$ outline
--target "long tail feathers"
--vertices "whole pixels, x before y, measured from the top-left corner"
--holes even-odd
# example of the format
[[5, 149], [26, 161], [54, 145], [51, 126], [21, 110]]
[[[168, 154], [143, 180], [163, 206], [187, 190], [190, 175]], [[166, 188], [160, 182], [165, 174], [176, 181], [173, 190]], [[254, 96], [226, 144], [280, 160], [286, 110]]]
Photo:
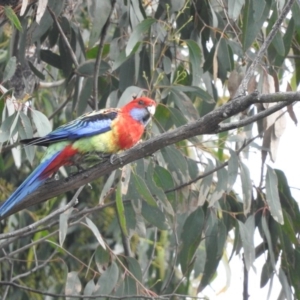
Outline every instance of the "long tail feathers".
[[29, 194], [33, 192], [46, 181], [49, 176], [58, 170], [58, 168], [63, 164], [56, 164], [59, 159], [62, 155], [64, 151], [60, 151], [51, 156], [49, 159], [45, 159], [27, 178], [14, 192], [0, 207], [0, 217], [6, 215], [14, 206], [18, 204]]

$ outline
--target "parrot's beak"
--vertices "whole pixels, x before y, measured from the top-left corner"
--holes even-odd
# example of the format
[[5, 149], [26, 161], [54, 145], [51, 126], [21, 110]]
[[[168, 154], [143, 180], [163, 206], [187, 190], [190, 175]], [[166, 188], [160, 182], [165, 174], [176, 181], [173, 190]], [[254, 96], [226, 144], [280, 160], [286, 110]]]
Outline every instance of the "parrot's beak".
[[155, 114], [156, 106], [155, 105], [151, 105], [147, 107], [147, 109], [150, 115], [153, 116]]

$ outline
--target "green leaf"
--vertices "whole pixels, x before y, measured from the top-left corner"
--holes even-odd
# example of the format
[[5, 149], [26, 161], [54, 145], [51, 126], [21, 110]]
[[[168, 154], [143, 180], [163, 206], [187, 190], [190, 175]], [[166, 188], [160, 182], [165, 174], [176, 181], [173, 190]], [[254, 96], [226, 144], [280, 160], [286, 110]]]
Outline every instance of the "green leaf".
[[[285, 51], [286, 53], [285, 46], [281, 33], [280, 29], [275, 35], [272, 41], [272, 45], [277, 53], [277, 54], [281, 56], [285, 56]], [[275, 23], [278, 19], [278, 15], [277, 6], [275, 5], [272, 10], [273, 10], [271, 17], [270, 16], [267, 29], [267, 33], [269, 33], [272, 29]], [[269, 50], [269, 55], [270, 53], [270, 47]]]
[[85, 111], [87, 107], [88, 103], [88, 99], [89, 99], [92, 93], [93, 87], [93, 78], [86, 78], [84, 81], [83, 86], [80, 93], [76, 109], [77, 116], [81, 116]]
[[148, 204], [154, 207], [157, 207], [157, 204], [155, 200], [149, 190], [145, 182], [139, 175], [134, 172], [132, 172], [132, 174], [135, 186], [138, 193], [140, 197], [144, 199]]
[[205, 242], [204, 240], [200, 242], [200, 245], [196, 251], [195, 256], [195, 260], [194, 269], [195, 273], [194, 278], [196, 278], [201, 274], [204, 272], [206, 260]]
[[243, 24], [242, 30], [243, 32], [242, 37], [242, 41], [244, 52], [251, 46], [253, 42], [256, 38], [264, 23], [269, 15], [269, 13], [272, 1], [270, 0], [255, 0], [251, 1], [246, 1], [243, 16]]
[[4, 6], [4, 13], [6, 16], [10, 21], [16, 28], [18, 31], [22, 32], [22, 26], [19, 20], [17, 15], [15, 13], [11, 6]]
[[202, 55], [201, 50], [199, 46], [195, 41], [191, 40], [186, 40], [187, 45], [189, 50], [189, 55], [190, 63], [192, 71], [192, 86], [199, 86], [201, 82], [203, 73], [202, 67]]
[[244, 214], [247, 215], [250, 211], [251, 207], [252, 195], [252, 184], [250, 174], [250, 172], [248, 168], [244, 163], [240, 161], [241, 178], [242, 184], [243, 201], [244, 207]]
[[242, 8], [245, 2], [245, 0], [228, 0], [228, 14], [229, 18], [234, 20], [235, 21], [239, 16]]
[[108, 250], [103, 249], [103, 247], [97, 247], [96, 251], [95, 252], [95, 262], [100, 273], [103, 273], [103, 270], [105, 270], [110, 261], [110, 252], [109, 254]]
[[56, 68], [61, 69], [62, 69], [61, 57], [58, 55], [49, 50], [40, 50], [40, 54], [41, 60], [42, 60], [48, 64]]
[[147, 202], [143, 201], [142, 204], [142, 212], [141, 210], [142, 215], [149, 223], [162, 230], [164, 230], [168, 229], [164, 213], [157, 207], [150, 205]]
[[124, 235], [128, 237], [128, 234], [126, 222], [125, 210], [124, 208], [122, 196], [121, 189], [121, 181], [120, 181], [117, 188], [116, 195], [116, 204], [117, 212], [119, 220], [120, 226]]
[[267, 165], [266, 184], [266, 200], [269, 206], [270, 210], [271, 213], [273, 217], [278, 223], [283, 224], [284, 222], [282, 210], [279, 197], [278, 188], [278, 181], [277, 176], [275, 172], [271, 167]]
[[272, 263], [272, 265], [274, 271], [276, 267], [275, 256], [274, 254], [272, 240], [269, 228], [267, 222], [266, 217], [263, 213], [261, 221], [262, 227], [263, 232], [265, 237], [267, 241], [268, 246], [268, 250], [270, 257], [271, 265]]
[[151, 194], [155, 196], [155, 198], [159, 200], [163, 206], [166, 211], [167, 212], [172, 216], [176, 215], [163, 190], [161, 187], [157, 186], [153, 179], [154, 179], [154, 171], [153, 166], [151, 163], [148, 167], [147, 174], [147, 187], [148, 185], [150, 192], [151, 190]]
[[92, 27], [91, 32], [90, 30], [89, 47], [90, 48], [98, 41], [103, 28], [110, 14], [112, 8], [111, 6], [111, 2], [109, 1], [92, 1], [90, 2], [89, 3], [89, 11], [93, 18]]
[[179, 92], [190, 93], [193, 95], [197, 96], [203, 100], [209, 103], [215, 103], [211, 95], [201, 88], [196, 86], [173, 85], [168, 89], [177, 91]]
[[200, 283], [198, 287], [198, 292], [201, 292], [209, 283], [212, 279], [216, 271], [221, 258], [223, 253], [223, 248], [226, 240], [227, 234], [225, 227], [221, 220], [218, 220], [215, 215], [212, 211], [210, 211], [206, 226], [207, 226], [205, 234], [206, 257], [206, 261], [204, 270], [202, 278]]
[[201, 207], [198, 207], [195, 211], [190, 214], [184, 223], [181, 235], [182, 248], [179, 255], [179, 258], [183, 274], [186, 274], [186, 271], [190, 268], [190, 264], [193, 260], [197, 249], [201, 241], [203, 228], [204, 228], [204, 223], [205, 219], [203, 211]]
[[156, 166], [155, 169], [154, 174], [154, 178], [153, 178], [157, 186], [158, 186], [166, 190], [174, 188], [174, 182], [172, 176], [168, 170], [160, 166]]
[[[27, 115], [25, 115], [21, 110], [20, 113], [20, 120], [18, 123], [18, 127], [17, 129], [21, 139], [33, 138], [33, 132], [31, 124], [29, 119]], [[34, 158], [34, 147], [30, 147], [26, 146], [24, 147], [26, 155], [26, 156], [30, 163], [32, 163]]]
[[51, 130], [51, 125], [48, 119], [44, 114], [39, 111], [32, 109], [31, 110], [31, 115], [34, 123], [38, 132], [39, 136], [42, 136], [40, 137], [47, 135], [52, 129]]
[[180, 112], [177, 108], [171, 107], [169, 106], [168, 108], [171, 113], [171, 119], [173, 123], [177, 127], [179, 127], [184, 125], [188, 123], [187, 119], [186, 118], [181, 111]]
[[283, 63], [286, 56], [289, 52], [292, 47], [292, 41], [294, 37], [295, 25], [294, 19], [291, 19], [289, 22], [288, 26], [283, 37], [283, 43], [285, 47], [285, 51], [283, 56], [279, 55], [277, 55], [274, 61], [274, 65], [280, 67], [281, 67]]
[[[64, 40], [61, 35], [58, 43], [60, 56], [62, 71], [63, 71], [63, 75], [67, 78], [73, 73], [73, 60], [70, 54], [70, 51], [66, 45]], [[62, 20], [66, 20], [66, 18], [62, 18]], [[69, 22], [67, 21], [66, 21], [67, 23]]]
[[[67, 279], [65, 289], [65, 294], [66, 296], [71, 295], [79, 295], [81, 291], [82, 288], [81, 283], [78, 276], [78, 272], [72, 271], [67, 274]], [[67, 300], [71, 300], [73, 298], [66, 297]]]
[[30, 60], [28, 60], [28, 63], [31, 70], [39, 79], [44, 80], [45, 80], [45, 75], [36, 68]]
[[261, 288], [265, 286], [268, 282], [271, 278], [271, 281], [274, 275], [273, 269], [270, 263], [270, 260], [267, 260], [264, 264], [262, 269], [260, 282], [260, 286]]
[[129, 56], [133, 51], [133, 50], [137, 43], [141, 41], [143, 33], [147, 31], [156, 20], [151, 18], [147, 18], [140, 23], [134, 28], [132, 33], [131, 34], [126, 46], [125, 51], [126, 56]]
[[6, 118], [1, 125], [0, 130], [0, 143], [2, 143], [8, 141], [11, 135], [11, 131], [13, 123], [14, 123], [16, 118], [19, 116], [16, 111], [14, 114]]
[[110, 190], [114, 182], [116, 172], [115, 170], [113, 171], [112, 172], [107, 180], [104, 185], [101, 191], [101, 193], [99, 199], [99, 204], [103, 204], [106, 196], [107, 194]]
[[[91, 60], [84, 61], [84, 62], [80, 64], [76, 70], [76, 73], [81, 76], [86, 77], [94, 77], [95, 59], [91, 59]], [[110, 69], [110, 65], [106, 62], [102, 60], [100, 64], [100, 67], [98, 76], [101, 76]]]
[[135, 86], [130, 86], [125, 89], [125, 90], [122, 94], [119, 100], [117, 108], [118, 107], [122, 107], [133, 99], [133, 97], [141, 95], [141, 94], [143, 91], [143, 89], [139, 87]]
[[16, 57], [14, 56], [10, 58], [6, 65], [4, 70], [3, 77], [2, 81], [4, 82], [10, 79], [15, 73], [17, 64]]
[[182, 92], [172, 91], [171, 91], [170, 95], [171, 99], [173, 99], [176, 105], [186, 118], [192, 121], [193, 120], [195, 120], [199, 118], [199, 115], [190, 98], [186, 97], [188, 96]]
[[155, 121], [158, 125], [158, 128], [162, 131], [168, 131], [174, 124], [172, 121], [171, 117], [171, 113], [168, 107], [164, 105], [158, 105], [156, 109], [155, 116]]
[[93, 279], [91, 279], [86, 285], [84, 289], [84, 290], [83, 294], [87, 296], [91, 296], [94, 292], [96, 288], [96, 286]]
[[244, 250], [244, 255], [246, 267], [249, 272], [251, 266], [253, 265], [255, 258], [254, 236], [255, 224], [255, 220], [254, 215], [250, 215], [247, 219], [245, 223], [245, 224], [242, 222], [238, 220], [240, 236], [242, 241], [242, 243]]
[[[198, 203], [199, 205], [203, 205], [207, 199], [207, 196], [210, 191], [212, 184], [213, 177], [213, 173], [209, 175], [206, 175], [201, 181], [200, 186], [198, 199]], [[208, 162], [206, 167], [204, 171], [204, 175], [214, 169], [214, 165], [212, 161], [213, 160], [207, 159]]]
[[124, 203], [125, 215], [127, 228], [128, 232], [130, 230], [136, 230], [137, 225], [139, 225], [137, 221], [137, 218], [138, 216], [134, 210], [131, 203], [126, 203], [125, 205]]
[[237, 175], [238, 175], [238, 171], [239, 161], [236, 152], [231, 149], [229, 149], [230, 154], [230, 158], [228, 162], [228, 173], [227, 192], [229, 193], [231, 191], [233, 186], [236, 181]]
[[[123, 296], [136, 295], [137, 293], [137, 284], [135, 279], [134, 279], [129, 275], [125, 275], [124, 281], [121, 282], [121, 284], [118, 284], [116, 291], [114, 295], [116, 296], [120, 296], [121, 300]], [[139, 300], [139, 298], [134, 299], [137, 300]]]
[[125, 257], [129, 271], [133, 274], [135, 278], [141, 282], [142, 282], [142, 272], [141, 267], [139, 263], [135, 258], [131, 257]]
[[86, 222], [88, 226], [91, 230], [97, 239], [99, 243], [103, 248], [104, 249], [106, 249], [106, 246], [104, 241], [97, 227], [92, 220], [87, 217], [86, 218], [85, 217], [86, 221]]
[[71, 214], [73, 210], [73, 208], [71, 208], [64, 212], [65, 213], [60, 214], [59, 219], [59, 243], [62, 248], [62, 246], [65, 240], [68, 230], [68, 221]]
[[279, 280], [281, 283], [285, 297], [285, 299], [289, 300], [296, 299], [293, 296], [293, 292], [291, 288], [290, 283], [284, 271], [283, 271], [281, 267], [279, 270], [279, 275], [278, 273]]
[[220, 199], [226, 190], [227, 186], [228, 178], [228, 173], [226, 169], [224, 168], [221, 169], [217, 171], [217, 176], [218, 180], [214, 191], [209, 199], [209, 207], [213, 206], [216, 201], [220, 200]]
[[21, 110], [20, 114], [21, 120], [21, 124], [24, 129], [26, 135], [27, 136], [23, 138], [32, 138], [33, 136], [33, 130], [31, 125], [30, 120], [26, 114], [24, 114]]
[[177, 174], [179, 180], [182, 182], [186, 181], [187, 178], [188, 180], [188, 169], [186, 160], [182, 153], [178, 150], [177, 150], [175, 146], [171, 145], [162, 149], [161, 152], [168, 167], [168, 170], [173, 174]]
[[[97, 283], [99, 287], [95, 293], [94, 291], [94, 295], [101, 294], [105, 295], [109, 295], [112, 292], [116, 285], [118, 281], [119, 275], [119, 269], [115, 262], [113, 261], [106, 271], [102, 274]], [[99, 298], [99, 300], [102, 299], [107, 299], [105, 298]]]
[[[35, 21], [31, 26], [32, 29], [31, 40], [32, 43], [39, 42], [42, 36], [48, 31], [50, 27], [53, 23], [53, 20], [48, 10], [46, 10], [39, 24], [38, 25]], [[65, 6], [65, 0], [50, 0], [52, 1], [48, 1], [48, 5], [50, 8], [54, 13], [56, 17], [56, 18], [60, 18], [60, 14], [63, 9]]]

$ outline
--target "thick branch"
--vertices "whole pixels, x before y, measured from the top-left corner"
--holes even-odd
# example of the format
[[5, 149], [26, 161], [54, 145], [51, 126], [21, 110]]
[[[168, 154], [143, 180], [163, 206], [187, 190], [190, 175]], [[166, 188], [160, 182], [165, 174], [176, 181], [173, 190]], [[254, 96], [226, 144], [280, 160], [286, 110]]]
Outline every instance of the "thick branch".
[[[109, 160], [99, 164], [85, 171], [72, 175], [66, 179], [48, 181], [36, 191], [26, 198], [9, 213], [11, 214], [30, 206], [39, 203], [73, 189], [75, 189], [96, 179], [114, 170], [141, 158], [148, 156], [167, 146], [192, 137], [205, 134], [213, 134], [219, 132], [221, 127], [219, 124], [230, 117], [242, 112], [254, 103], [275, 102], [284, 102], [284, 105], [289, 104], [295, 101], [300, 101], [300, 92], [286, 92], [267, 95], [259, 95], [256, 93], [238, 98], [233, 100], [209, 113], [197, 120], [173, 130], [162, 134], [137, 145], [131, 149], [120, 153], [116, 164], [111, 164]], [[235, 128], [244, 126], [243, 121], [233, 123]]]

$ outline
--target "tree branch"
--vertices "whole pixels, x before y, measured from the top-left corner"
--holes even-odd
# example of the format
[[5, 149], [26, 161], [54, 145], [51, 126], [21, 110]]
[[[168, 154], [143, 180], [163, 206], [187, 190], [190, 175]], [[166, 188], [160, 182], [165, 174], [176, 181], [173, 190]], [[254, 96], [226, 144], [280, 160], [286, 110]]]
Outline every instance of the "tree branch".
[[57, 210], [50, 214], [46, 217], [34, 223], [15, 231], [7, 233], [1, 234], [0, 235], [0, 240], [6, 238], [4, 239], [11, 238], [17, 236], [23, 235], [25, 233], [33, 230], [37, 228], [41, 225], [47, 222], [51, 219], [60, 214], [64, 212], [68, 209], [74, 206], [77, 200], [77, 198], [81, 192], [84, 186], [81, 186], [74, 195], [71, 201], [66, 205]]
[[77, 60], [76, 56], [64, 32], [57, 19], [55, 14], [48, 5], [47, 8], [54, 22], [58, 28], [58, 29], [65, 44], [70, 54], [74, 64], [76, 68], [80, 65], [79, 64]]
[[[253, 104], [258, 103], [283, 102], [283, 106], [291, 103], [295, 101], [300, 101], [300, 92], [285, 92], [265, 95], [261, 95], [255, 93], [237, 98], [214, 110], [197, 120], [165, 133], [141, 143], [130, 149], [119, 154], [119, 159], [115, 164], [111, 164], [109, 160], [100, 163], [85, 171], [80, 172], [65, 179], [48, 181], [33, 193], [28, 196], [9, 213], [5, 217], [29, 206], [39, 203], [73, 189], [75, 189], [92, 181], [123, 166], [141, 158], [151, 155], [157, 151], [167, 146], [198, 135], [209, 134], [213, 134], [229, 129], [220, 123], [232, 116], [242, 112]], [[238, 128], [244, 126], [244, 121], [234, 122], [234, 128]], [[261, 114], [258, 119], [263, 117]], [[252, 122], [257, 121], [252, 119]]]

